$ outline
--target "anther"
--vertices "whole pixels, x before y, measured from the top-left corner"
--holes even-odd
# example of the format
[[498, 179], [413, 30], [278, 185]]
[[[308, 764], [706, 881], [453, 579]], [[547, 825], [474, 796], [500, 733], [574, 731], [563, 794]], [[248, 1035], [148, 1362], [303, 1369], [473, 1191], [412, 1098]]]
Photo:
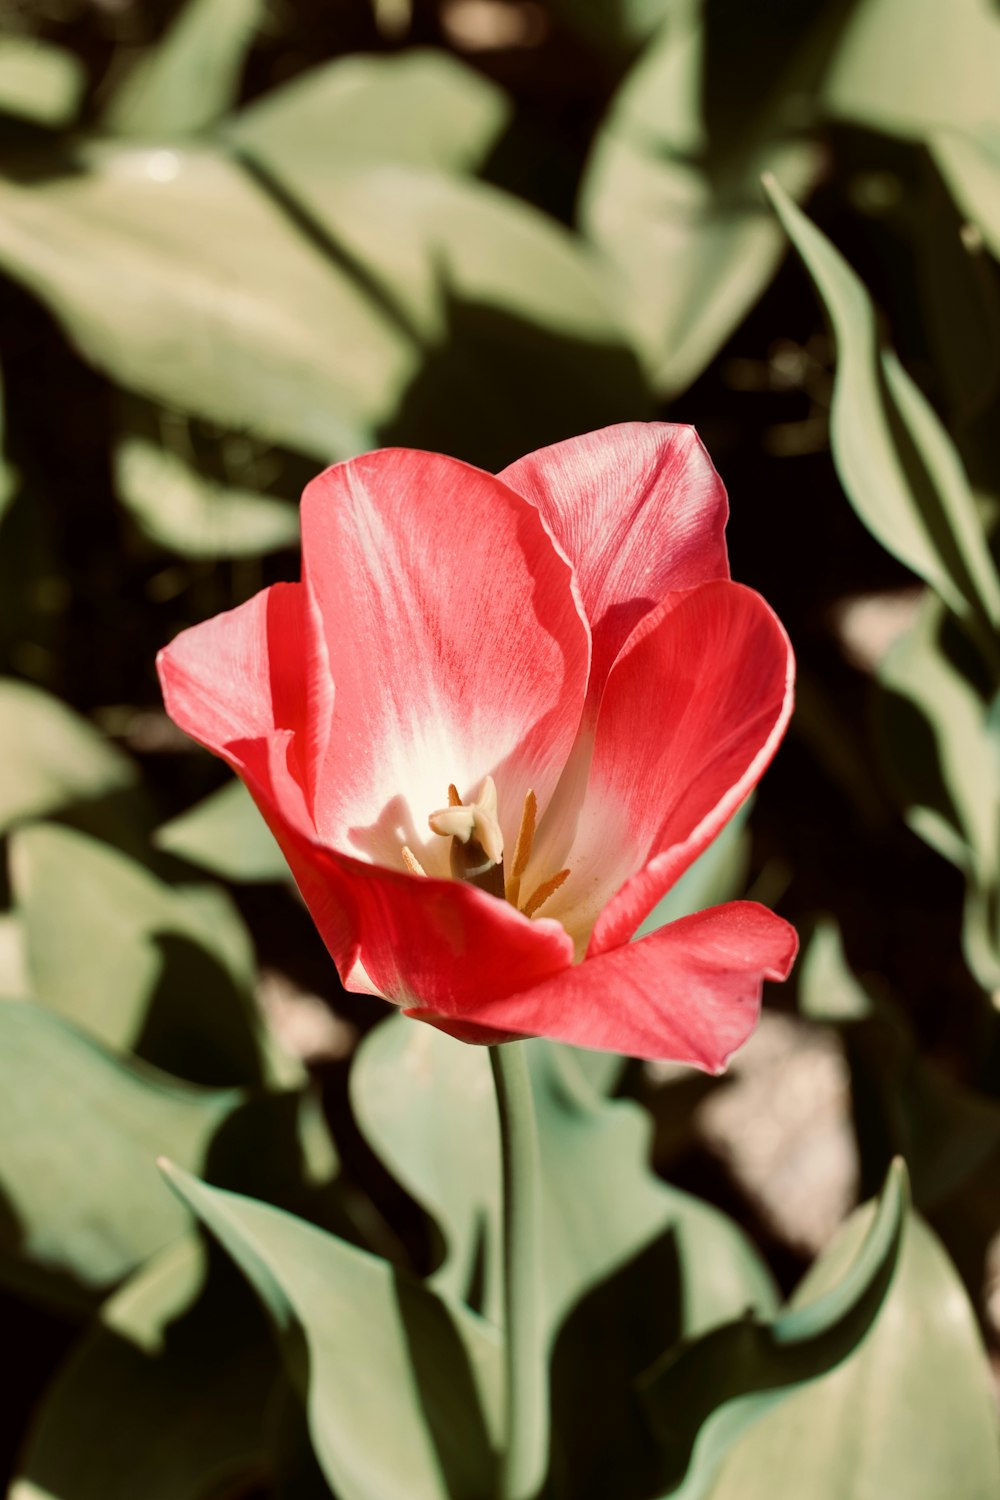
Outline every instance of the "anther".
[[403, 845], [401, 849], [401, 853], [404, 864], [409, 872], [416, 875], [426, 876], [426, 872], [423, 868], [419, 861], [407, 845]]
[[521, 909], [522, 913], [529, 918], [533, 916], [564, 883], [568, 879], [570, 872], [569, 868], [565, 868], [539, 885]]
[[537, 799], [533, 790], [529, 790], [525, 797], [506, 892], [507, 900], [516, 907], [519, 899], [521, 879], [528, 865], [535, 835], [537, 811]]

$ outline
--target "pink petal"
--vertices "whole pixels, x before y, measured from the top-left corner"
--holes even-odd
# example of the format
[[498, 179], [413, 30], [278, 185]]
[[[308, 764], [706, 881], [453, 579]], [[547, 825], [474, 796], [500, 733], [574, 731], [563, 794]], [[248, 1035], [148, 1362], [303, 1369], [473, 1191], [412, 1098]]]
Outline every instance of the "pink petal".
[[561, 919], [573, 933], [580, 950], [593, 929], [588, 951], [593, 954], [621, 946], [664, 893], [713, 838], [758, 781], [778, 745], [792, 709], [793, 658], [787, 636], [769, 606], [755, 592], [730, 582], [713, 582], [667, 600], [647, 616], [630, 638], [609, 676], [596, 727], [593, 757], [582, 810], [570, 852], [540, 845], [531, 879], [540, 878], [544, 866], [570, 865], [571, 877], [545, 907], [545, 915]]
[[590, 697], [595, 709], [614, 658], [639, 620], [670, 591], [685, 590], [710, 579], [730, 577], [723, 531], [728, 513], [725, 489], [693, 427], [659, 423], [621, 424], [553, 445], [522, 458], [503, 471], [499, 478], [535, 505], [573, 566], [594, 640]]
[[444, 804], [451, 781], [466, 800], [476, 795], [486, 774], [494, 775], [500, 794], [500, 819], [507, 842], [515, 838], [524, 794], [532, 787], [544, 807], [577, 732], [587, 681], [590, 637], [573, 593], [572, 575], [534, 508], [494, 477], [443, 455], [386, 449], [333, 467], [308, 486], [302, 503], [304, 574], [323, 623], [337, 699], [328, 751], [316, 770], [318, 831], [325, 842], [383, 864], [399, 864], [399, 844], [406, 841], [430, 873], [445, 873], [446, 843], [428, 832], [427, 816]]
[[460, 1016], [421, 1016], [466, 1041], [492, 1042], [521, 1036], [543, 1036], [593, 1049], [614, 1051], [646, 1059], [684, 1062], [712, 1073], [721, 1073], [732, 1054], [748, 1039], [758, 1020], [763, 980], [785, 980], [797, 952], [797, 934], [787, 922], [754, 902], [736, 902], [680, 919], [645, 938], [584, 962], [525, 993], [495, 1002], [466, 1007]]

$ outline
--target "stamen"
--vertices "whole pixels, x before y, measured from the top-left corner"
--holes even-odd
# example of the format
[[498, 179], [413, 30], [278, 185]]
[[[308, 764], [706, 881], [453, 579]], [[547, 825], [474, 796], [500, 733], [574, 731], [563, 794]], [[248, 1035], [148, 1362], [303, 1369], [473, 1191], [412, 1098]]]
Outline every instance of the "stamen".
[[404, 864], [409, 872], [416, 875], [426, 876], [426, 872], [418, 860], [407, 845], [403, 845], [401, 849], [401, 853]]
[[462, 800], [454, 784], [449, 784], [448, 789], [448, 803], [450, 807], [457, 807], [462, 806]]
[[516, 907], [519, 899], [521, 878], [526, 870], [532, 849], [536, 826], [537, 808], [537, 799], [533, 790], [529, 790], [525, 797], [506, 892], [506, 899]]
[[538, 886], [532, 895], [521, 908], [522, 913], [531, 918], [541, 907], [568, 879], [570, 872], [569, 868], [565, 868]]

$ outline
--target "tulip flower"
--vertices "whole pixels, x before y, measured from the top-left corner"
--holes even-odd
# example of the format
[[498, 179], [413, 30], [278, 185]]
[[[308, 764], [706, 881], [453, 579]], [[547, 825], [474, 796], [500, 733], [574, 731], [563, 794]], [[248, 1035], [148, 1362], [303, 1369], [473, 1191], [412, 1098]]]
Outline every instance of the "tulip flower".
[[181, 633], [159, 656], [167, 711], [180, 727], [228, 762], [245, 783], [279, 844], [346, 988], [376, 994], [470, 1042], [536, 1035], [719, 1071], [756, 1024], [763, 980], [786, 978], [796, 951], [795, 930], [764, 907], [742, 900], [687, 916], [633, 942], [638, 926], [745, 800], [773, 755], [791, 711], [793, 668], [789, 639], [761, 596], [730, 580], [724, 537], [727, 503], [723, 484], [691, 427], [627, 423], [542, 449], [494, 476], [446, 456], [399, 449], [370, 453], [328, 469], [307, 487], [302, 501], [302, 581], [270, 587], [240, 607]]

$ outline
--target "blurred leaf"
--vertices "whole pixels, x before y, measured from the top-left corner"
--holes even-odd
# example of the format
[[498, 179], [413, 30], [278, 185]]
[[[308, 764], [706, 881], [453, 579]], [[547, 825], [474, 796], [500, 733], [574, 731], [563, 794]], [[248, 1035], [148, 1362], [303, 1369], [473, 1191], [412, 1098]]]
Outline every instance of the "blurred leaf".
[[166, 1150], [195, 1169], [202, 1170], [212, 1138], [220, 1124], [240, 1106], [242, 1095], [235, 1091], [207, 1091], [182, 1084], [147, 1067], [123, 1062], [59, 1017], [28, 1001], [0, 1001], [0, 1138], [5, 1142], [0, 1162], [0, 1277], [16, 1286], [73, 1303], [111, 1287], [146, 1258], [184, 1233], [187, 1220], [158, 1178], [153, 1159]]
[[157, 544], [184, 556], [211, 558], [256, 556], [298, 544], [299, 534], [298, 511], [285, 501], [229, 487], [205, 477], [174, 453], [151, 442], [135, 437], [120, 439], [113, 458], [117, 493], [144, 534]]
[[857, 1348], [879, 1316], [896, 1269], [907, 1207], [905, 1168], [898, 1162], [889, 1175], [880, 1202], [861, 1242], [851, 1241], [852, 1256], [844, 1256], [833, 1246], [834, 1268], [827, 1272], [827, 1256], [821, 1257], [815, 1285], [822, 1288], [820, 1294], [783, 1311], [767, 1324], [750, 1317], [717, 1329], [668, 1355], [644, 1380], [644, 1399], [661, 1443], [661, 1493], [683, 1500], [706, 1496], [720, 1464], [748, 1428], [786, 1400], [800, 1385], [830, 1371]]
[[796, 197], [806, 191], [817, 175], [821, 157], [815, 143], [792, 137], [783, 118], [788, 98], [802, 90], [812, 71], [813, 39], [807, 35], [787, 74], [768, 90], [759, 92], [755, 110], [728, 139], [716, 139], [707, 105], [707, 21], [704, 6], [696, 1], [674, 6], [668, 23], [624, 81], [597, 136], [581, 188], [581, 226], [607, 258], [616, 282], [624, 318], [658, 394], [668, 397], [685, 389], [705, 368], [766, 287], [784, 253], [781, 238], [760, 197], [758, 178], [763, 171], [774, 172]]
[[74, 54], [37, 39], [8, 32], [0, 37], [0, 112], [28, 120], [35, 124], [56, 128], [70, 126], [77, 117], [86, 85], [86, 76], [82, 63]]
[[446, 1500], [455, 1494], [492, 1494], [502, 1380], [498, 1334], [459, 1304], [450, 1304], [415, 1280], [382, 1261], [269, 1206], [206, 1186], [176, 1167], [167, 1166], [168, 1178], [180, 1197], [216, 1235], [251, 1281], [275, 1322], [291, 1374], [306, 1401], [314, 1447], [331, 1487], [344, 1500]]
[[641, 925], [635, 935], [637, 939], [682, 916], [736, 899], [744, 890], [749, 865], [750, 839], [747, 820], [753, 799], [751, 794], [708, 847], [669, 890]]
[[[682, 1310], [669, 1310], [687, 1331], [698, 1330], [752, 1305], [768, 1310], [774, 1303], [773, 1285], [756, 1252], [735, 1226], [720, 1213], [657, 1180], [648, 1165], [650, 1121], [634, 1103], [602, 1099], [579, 1067], [572, 1050], [533, 1040], [529, 1047], [542, 1157], [545, 1266], [545, 1315], [550, 1337], [578, 1298], [665, 1234], [673, 1237], [672, 1256], [680, 1262]], [[435, 1280], [451, 1294], [467, 1297], [477, 1282], [486, 1315], [498, 1317], [500, 1291], [500, 1160], [495, 1098], [487, 1055], [429, 1027], [392, 1015], [364, 1039], [351, 1070], [351, 1093], [357, 1117], [369, 1141], [407, 1190], [437, 1218], [449, 1253]]]
[[8, 1500], [179, 1500], [224, 1500], [245, 1494], [248, 1481], [265, 1477], [270, 1467], [262, 1419], [279, 1371], [269, 1332], [242, 1281], [220, 1261], [210, 1272], [204, 1245], [193, 1236], [182, 1239], [138, 1270], [107, 1302], [46, 1391], [22, 1453]]
[[992, 0], [950, 0], [945, 14], [937, 0], [862, 0], [849, 9], [849, 18], [822, 89], [823, 105], [833, 114], [888, 133], [922, 138], [937, 128], [979, 126], [997, 122], [1000, 112], [996, 81], [1000, 71], [1000, 16]]
[[[907, 1220], [896, 1276], [879, 1318], [863, 1345], [834, 1372], [792, 1394], [738, 1443], [710, 1500], [768, 1500], [775, 1495], [808, 1496], [810, 1500], [855, 1500], [862, 1495], [906, 1496], [908, 1500], [937, 1500], [949, 1494], [966, 1500], [993, 1500], [1000, 1491], [1000, 1461], [990, 1374], [975, 1319], [959, 1277], [932, 1232], [912, 1213]], [[865, 1209], [854, 1217], [826, 1256], [805, 1279], [792, 1302], [796, 1307], [831, 1288], [848, 1264], [871, 1218]]]
[[187, 0], [164, 37], [140, 57], [111, 97], [102, 119], [106, 130], [122, 136], [169, 137], [199, 132], [225, 114], [238, 99], [244, 59], [266, 11], [265, 0]]
[[56, 698], [36, 686], [13, 679], [0, 679], [0, 741], [3, 745], [3, 764], [0, 773], [0, 829], [5, 831], [21, 820], [60, 811], [79, 803], [94, 800], [133, 784], [137, 778], [136, 767], [92, 726]]
[[677, 15], [683, 17], [687, 8], [686, 0], [553, 0], [553, 8], [563, 24], [584, 38], [590, 45], [599, 49], [603, 58], [627, 59], [633, 55]]
[[287, 864], [264, 821], [241, 781], [233, 779], [192, 808], [161, 826], [154, 836], [157, 846], [218, 876], [237, 882], [268, 882], [287, 881], [290, 877]]
[[164, 885], [145, 869], [116, 850], [70, 829], [38, 824], [21, 829], [12, 839], [11, 868], [16, 910], [23, 927], [31, 988], [41, 1002], [87, 1029], [115, 1051], [132, 1050], [157, 1065], [201, 1083], [259, 1082], [262, 1076], [262, 1027], [250, 996], [254, 955], [236, 910], [220, 888], [180, 890]]
[[849, 967], [836, 921], [825, 917], [817, 926], [799, 963], [798, 980], [800, 1011], [811, 1019], [840, 1027], [851, 1068], [856, 1123], [863, 1178], [879, 1181], [891, 1156], [901, 1154], [907, 1160], [915, 1202], [928, 1209], [949, 1198], [987, 1165], [1000, 1144], [1000, 1102], [958, 1085], [921, 1056], [903, 1013], [886, 995], [884, 982], [861, 982]]
[[997, 104], [997, 126], [983, 129], [977, 134], [943, 131], [935, 133], [931, 139], [933, 155], [959, 207], [981, 232], [993, 255], [1000, 258], [1000, 104]]
[[957, 614], [977, 611], [995, 629], [1000, 626], [1000, 586], [975, 503], [958, 454], [932, 408], [890, 350], [880, 350], [875, 310], [864, 285], [830, 242], [772, 180], [766, 186], [778, 216], [803, 259], [828, 312], [838, 343], [838, 367], [831, 412], [831, 442], [840, 480], [859, 517], [881, 544], [931, 585]]
[[388, 56], [348, 56], [313, 68], [248, 106], [224, 126], [224, 138], [283, 178], [287, 170], [304, 174], [312, 185], [335, 177], [346, 167], [354, 169], [384, 161], [463, 174], [474, 173], [508, 125], [513, 107], [502, 89], [445, 52], [419, 48]]
[[308, 164], [297, 169], [302, 180], [276, 182], [260, 167], [256, 176], [206, 149], [165, 150], [91, 144], [45, 179], [0, 182], [0, 265], [45, 301], [86, 356], [116, 381], [140, 394], [331, 461], [376, 445], [376, 432], [407, 441], [397, 423], [405, 396], [406, 431], [422, 444], [465, 456], [480, 443], [479, 462], [508, 461], [530, 446], [645, 411], [645, 395], [589, 257], [573, 236], [538, 212], [492, 188], [417, 169], [377, 167], [318, 182], [311, 198]]

